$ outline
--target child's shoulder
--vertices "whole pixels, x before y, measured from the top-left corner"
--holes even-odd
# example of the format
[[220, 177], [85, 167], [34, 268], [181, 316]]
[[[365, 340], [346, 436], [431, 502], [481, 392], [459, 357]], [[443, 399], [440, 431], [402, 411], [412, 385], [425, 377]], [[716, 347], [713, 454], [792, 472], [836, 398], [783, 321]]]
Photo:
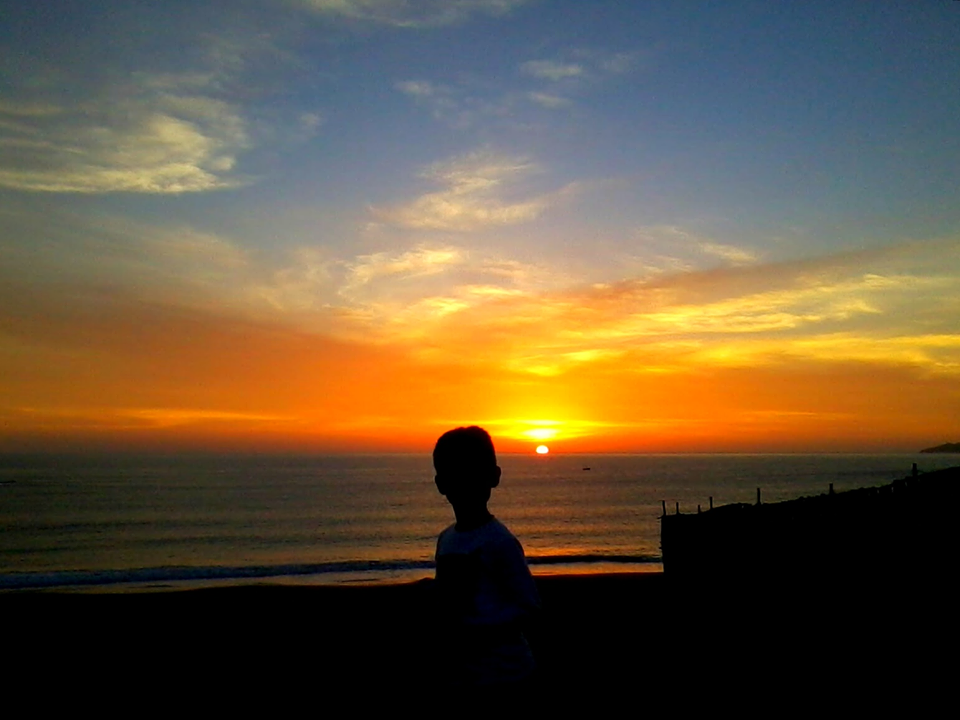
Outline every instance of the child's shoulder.
[[490, 522], [484, 526], [487, 530], [487, 535], [492, 539], [500, 539], [516, 541], [516, 538], [510, 530], [496, 518], [492, 517]]
[[509, 529], [494, 517], [479, 527], [466, 531], [458, 531], [455, 523], [441, 532], [438, 538], [438, 548], [446, 549], [455, 552], [470, 553], [482, 547], [490, 547], [502, 545], [512, 546], [519, 545], [519, 542]]
[[456, 523], [453, 523], [439, 533], [438, 542], [443, 542], [448, 539], [456, 533]]

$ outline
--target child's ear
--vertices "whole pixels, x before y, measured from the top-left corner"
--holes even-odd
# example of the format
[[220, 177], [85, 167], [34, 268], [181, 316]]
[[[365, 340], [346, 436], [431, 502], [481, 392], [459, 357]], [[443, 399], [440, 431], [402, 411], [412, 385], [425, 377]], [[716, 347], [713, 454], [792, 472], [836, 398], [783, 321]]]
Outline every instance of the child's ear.
[[498, 465], [495, 469], [495, 473], [493, 474], [490, 487], [495, 489], [499, 484], [502, 472], [500, 467]]

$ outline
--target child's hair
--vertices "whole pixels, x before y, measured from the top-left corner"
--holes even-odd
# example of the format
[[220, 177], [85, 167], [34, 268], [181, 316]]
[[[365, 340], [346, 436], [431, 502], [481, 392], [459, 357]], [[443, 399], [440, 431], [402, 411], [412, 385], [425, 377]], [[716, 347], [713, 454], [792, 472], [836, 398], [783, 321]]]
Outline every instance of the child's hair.
[[433, 464], [438, 475], [444, 475], [448, 473], [473, 473], [490, 471], [498, 466], [492, 439], [486, 431], [477, 426], [455, 428], [445, 433], [438, 439], [433, 454]]

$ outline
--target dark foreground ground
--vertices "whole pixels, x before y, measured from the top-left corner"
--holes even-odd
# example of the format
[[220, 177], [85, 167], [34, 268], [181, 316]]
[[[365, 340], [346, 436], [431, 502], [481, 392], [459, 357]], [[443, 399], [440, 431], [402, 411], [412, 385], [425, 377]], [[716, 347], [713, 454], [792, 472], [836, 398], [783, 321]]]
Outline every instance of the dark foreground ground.
[[[797, 579], [772, 585], [717, 581], [682, 585], [661, 574], [575, 576], [538, 578], [544, 613], [529, 633], [541, 670], [537, 704], [562, 709], [568, 701], [629, 702], [631, 707], [671, 711], [700, 703], [717, 708], [771, 710], [810, 705], [843, 710], [905, 702], [916, 711], [953, 692], [957, 684], [957, 592], [949, 581], [919, 584], [893, 569], [884, 577], [844, 582]], [[188, 591], [117, 594], [10, 593], [0, 596], [0, 611], [5, 625], [3, 654], [8, 696], [40, 682], [39, 703], [66, 691], [69, 704], [135, 708], [145, 703], [207, 702], [301, 704], [317, 710], [332, 703], [431, 705], [445, 657], [442, 639], [434, 629], [431, 582], [400, 586], [332, 587], [252, 586]]]

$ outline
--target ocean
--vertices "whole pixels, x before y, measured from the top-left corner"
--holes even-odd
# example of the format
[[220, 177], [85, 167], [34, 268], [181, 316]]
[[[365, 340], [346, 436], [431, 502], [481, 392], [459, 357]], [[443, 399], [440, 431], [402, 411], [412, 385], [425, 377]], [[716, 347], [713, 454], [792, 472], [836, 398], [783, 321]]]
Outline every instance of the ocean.
[[[150, 590], [258, 582], [310, 584], [399, 583], [432, 576], [436, 535], [454, 520], [451, 509], [435, 489], [430, 456], [397, 454], [334, 456], [4, 456], [0, 462], [0, 591], [50, 588], [79, 590]], [[522, 455], [500, 454], [503, 482], [494, 492], [489, 508], [521, 540], [534, 574], [660, 571], [659, 520], [664, 502], [668, 512], [696, 512], [699, 506], [755, 501], [758, 487], [765, 503], [824, 493], [832, 482], [836, 491], [880, 485], [908, 475], [914, 462], [925, 472], [958, 464], [950, 455]]]

